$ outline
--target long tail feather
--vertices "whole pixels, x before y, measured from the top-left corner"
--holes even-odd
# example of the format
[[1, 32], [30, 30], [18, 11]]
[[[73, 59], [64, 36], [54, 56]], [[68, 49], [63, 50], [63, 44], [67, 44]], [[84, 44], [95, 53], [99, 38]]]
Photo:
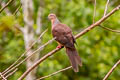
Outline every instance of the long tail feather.
[[78, 65], [82, 66], [82, 62], [80, 57], [77, 52], [75, 48], [74, 49], [68, 48], [66, 46], [66, 52], [70, 60], [70, 62], [72, 66], [74, 71], [77, 72], [79, 71]]

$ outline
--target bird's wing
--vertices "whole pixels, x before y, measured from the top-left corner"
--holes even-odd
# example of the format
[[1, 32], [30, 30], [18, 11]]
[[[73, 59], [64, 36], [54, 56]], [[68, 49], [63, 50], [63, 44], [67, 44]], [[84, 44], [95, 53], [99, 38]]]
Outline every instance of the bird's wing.
[[58, 24], [55, 26], [54, 27], [52, 30], [52, 33], [55, 38], [56, 36], [56, 40], [60, 43], [66, 47], [73, 48], [74, 48], [74, 44], [75, 40], [72, 34], [72, 31], [71, 30], [67, 25], [63, 24]]

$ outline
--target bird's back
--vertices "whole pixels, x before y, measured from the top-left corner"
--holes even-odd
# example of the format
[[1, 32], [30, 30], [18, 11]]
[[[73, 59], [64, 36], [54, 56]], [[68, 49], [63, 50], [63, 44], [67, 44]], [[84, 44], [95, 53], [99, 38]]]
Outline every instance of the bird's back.
[[61, 24], [58, 24], [54, 26], [51, 27], [53, 27], [52, 30], [53, 37], [56, 37], [56, 40], [62, 44], [68, 47], [71, 47], [71, 49], [74, 45], [74, 41], [71, 29], [66, 25], [64, 24], [59, 23]]

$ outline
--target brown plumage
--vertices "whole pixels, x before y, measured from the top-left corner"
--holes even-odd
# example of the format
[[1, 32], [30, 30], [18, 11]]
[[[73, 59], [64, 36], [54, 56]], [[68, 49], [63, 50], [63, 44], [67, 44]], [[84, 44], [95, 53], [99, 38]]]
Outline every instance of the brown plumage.
[[78, 65], [82, 66], [82, 63], [77, 51], [74, 45], [75, 41], [75, 40], [72, 34], [72, 30], [66, 25], [61, 23], [60, 22], [57, 18], [55, 14], [49, 14], [48, 17], [51, 21], [52, 25], [52, 33], [53, 37], [56, 37], [56, 40], [59, 44], [60, 45], [64, 46], [66, 48], [66, 52], [70, 60], [70, 62], [72, 66], [74, 71], [77, 72], [79, 71]]

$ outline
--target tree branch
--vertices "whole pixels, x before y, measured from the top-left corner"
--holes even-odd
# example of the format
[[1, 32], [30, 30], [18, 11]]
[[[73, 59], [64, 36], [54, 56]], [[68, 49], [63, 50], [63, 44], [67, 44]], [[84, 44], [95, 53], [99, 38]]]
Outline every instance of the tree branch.
[[46, 76], [44, 76], [40, 78], [36, 79], [38, 80], [41, 80], [49, 77], [57, 74], [58, 73], [65, 71], [72, 68], [72, 66], [70, 66], [68, 67], [55, 72], [50, 74]]
[[87, 32], [94, 28], [95, 27], [99, 25], [104, 21], [110, 16], [120, 9], [120, 5], [119, 5], [115, 8], [105, 16], [100, 19], [100, 20], [93, 24], [89, 26], [89, 27], [85, 29], [74, 37], [78, 38], [83, 35]]
[[13, 0], [9, 0], [5, 6], [4, 6], [0, 9], [0, 13], [10, 4], [11, 4]]
[[24, 28], [22, 27], [18, 24], [17, 23], [14, 27], [23, 33], [24, 33]]
[[[15, 69], [17, 67], [21, 64], [21, 62], [19, 62], [22, 59], [23, 56], [25, 56], [26, 53], [37, 43], [37, 41], [39, 41], [44, 34], [47, 32], [48, 29], [46, 29], [44, 32], [41, 33], [41, 34], [35, 42], [32, 43], [32, 45], [29, 47], [29, 49], [28, 49], [13, 64], [1, 73], [4, 74], [4, 75]], [[17, 62], [18, 64], [16, 65]], [[24, 61], [21, 61], [24, 62]], [[19, 62], [19, 63], [18, 62]], [[16, 66], [15, 65], [16, 65]]]
[[117, 62], [110, 70], [106, 75], [103, 80], [107, 80], [110, 75], [114, 70], [120, 63], [120, 60], [117, 61]]
[[101, 25], [99, 25], [100, 27], [106, 30], [113, 32], [120, 33], [120, 31], [111, 29], [103, 26]]
[[2, 74], [1, 72], [0, 74], [0, 78], [4, 79], [2, 80], [7, 80]]
[[[82, 31], [83, 32], [78, 33], [75, 37], [76, 39], [80, 37], [95, 27], [99, 25], [104, 21], [110, 16], [120, 9], [120, 5], [119, 5], [115, 8], [109, 13], [105, 16], [100, 19], [100, 20], [95, 23], [91, 25], [87, 28]], [[48, 58], [48, 57], [52, 55], [58, 51], [62, 49], [61, 48], [57, 48], [53, 50], [44, 56], [35, 63], [22, 74], [22, 76], [17, 80], [22, 80], [23, 78], [29, 74], [29, 72], [30, 72], [36, 67], [43, 61]]]
[[13, 14], [14, 15], [16, 15], [20, 8], [21, 8], [22, 4], [20, 2], [20, 4]]
[[[7, 15], [11, 15], [11, 13], [8, 8], [5, 8], [4, 11]], [[6, 5], [5, 1], [1, 1], [1, 7], [4, 7]]]
[[14, 71], [13, 69], [13, 72], [9, 73], [5, 78], [7, 79], [7, 78], [15, 73], [18, 69], [17, 67]]
[[33, 54], [34, 54], [46, 46], [50, 43], [54, 41], [55, 38], [53, 38], [53, 39], [49, 41], [43, 45], [39, 47], [39, 48], [29, 55], [27, 56], [29, 57], [27, 57], [21, 61], [16, 65], [9, 70], [5, 72], [7, 73], [3, 73], [6, 74], [18, 67], [20, 65], [27, 60], [33, 56]]
[[104, 17], [106, 15], [108, 7], [109, 1], [110, 0], [107, 0], [106, 7], [105, 6]]

